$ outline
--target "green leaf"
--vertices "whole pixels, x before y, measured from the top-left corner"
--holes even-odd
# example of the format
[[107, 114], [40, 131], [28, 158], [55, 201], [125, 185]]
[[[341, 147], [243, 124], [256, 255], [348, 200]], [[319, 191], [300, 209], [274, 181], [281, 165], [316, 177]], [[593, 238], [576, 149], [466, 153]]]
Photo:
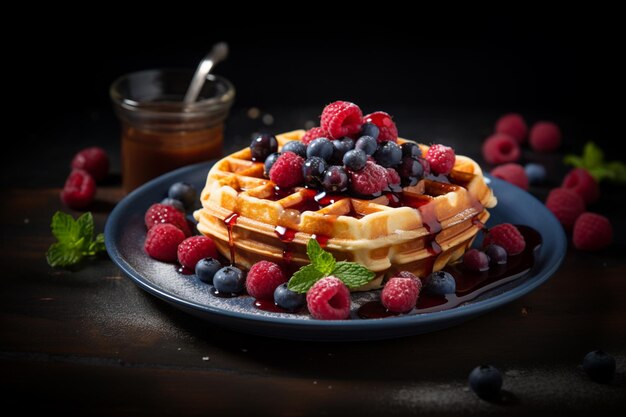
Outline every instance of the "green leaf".
[[366, 284], [374, 278], [375, 274], [363, 266], [353, 262], [341, 262], [337, 262], [332, 274], [345, 283], [348, 288], [356, 288]]
[[292, 291], [299, 293], [306, 293], [317, 281], [326, 275], [318, 270], [311, 264], [309, 264], [300, 268], [291, 278], [288, 283], [288, 288]]
[[584, 168], [591, 169], [602, 166], [604, 162], [604, 154], [602, 150], [593, 142], [587, 142], [584, 148], [582, 158], [584, 162]]
[[80, 237], [84, 238], [84, 241], [89, 243], [93, 240], [94, 226], [93, 217], [91, 212], [86, 212], [79, 217], [76, 222], [78, 224], [79, 228]]
[[614, 161], [607, 164], [607, 168], [614, 174], [614, 181], [621, 183], [626, 183], [626, 165], [623, 163], [618, 161]]
[[605, 179], [614, 180], [615, 174], [614, 172], [609, 169], [605, 166], [600, 166], [594, 168], [588, 169], [589, 174], [598, 182], [599, 182]]
[[83, 257], [82, 253], [77, 248], [67, 245], [63, 243], [55, 243], [51, 245], [46, 254], [46, 257], [49, 265], [53, 267], [63, 267], [73, 265], [81, 261]]
[[78, 239], [80, 234], [80, 229], [77, 223], [69, 214], [58, 211], [53, 215], [51, 226], [52, 233], [60, 243], [70, 244]]
[[83, 213], [76, 221], [68, 214], [61, 212], [56, 212], [53, 217], [51, 224], [51, 229], [53, 234], [59, 241], [51, 245], [46, 254], [47, 262], [54, 267], [64, 267], [73, 265], [81, 261], [84, 256], [93, 256], [100, 252], [105, 250], [104, 239], [103, 234], [98, 234], [94, 241], [94, 226], [93, 217], [90, 212]]
[[307, 254], [310, 260], [312, 265], [319, 271], [325, 275], [329, 275], [333, 270], [335, 266], [335, 260], [331, 253], [324, 251], [317, 241], [317, 240], [312, 238], [308, 241], [307, 246]]
[[564, 164], [569, 165], [571, 165], [577, 168], [584, 168], [584, 162], [582, 158], [578, 156], [571, 154], [569, 154], [565, 156], [563, 160]]

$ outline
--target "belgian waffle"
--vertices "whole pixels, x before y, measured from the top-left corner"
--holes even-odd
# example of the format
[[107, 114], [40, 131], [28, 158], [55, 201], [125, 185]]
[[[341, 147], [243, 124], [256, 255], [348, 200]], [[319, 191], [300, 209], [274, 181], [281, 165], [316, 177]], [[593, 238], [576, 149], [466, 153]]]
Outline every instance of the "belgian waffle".
[[[448, 176], [450, 183], [425, 178], [413, 186], [405, 187], [401, 193], [384, 193], [379, 197], [369, 200], [343, 195], [325, 195], [299, 186], [287, 192], [277, 192], [274, 184], [263, 175], [264, 163], [251, 161], [250, 148], [245, 148], [218, 161], [209, 171], [206, 184], [201, 194], [202, 208], [194, 213], [200, 232], [213, 238], [221, 254], [246, 268], [261, 260], [270, 260], [295, 269], [309, 263], [306, 253], [306, 243], [313, 237], [338, 259], [357, 262], [376, 273], [376, 278], [361, 290], [380, 287], [385, 276], [398, 270], [410, 271], [421, 278], [461, 257], [490, 215], [486, 209], [496, 205], [496, 199], [484, 180], [480, 167], [470, 158], [458, 155], [452, 172]], [[305, 132], [297, 130], [276, 136], [280, 147], [291, 140], [300, 140]], [[429, 146], [420, 144], [424, 154]], [[407, 141], [399, 138], [398, 143]]]

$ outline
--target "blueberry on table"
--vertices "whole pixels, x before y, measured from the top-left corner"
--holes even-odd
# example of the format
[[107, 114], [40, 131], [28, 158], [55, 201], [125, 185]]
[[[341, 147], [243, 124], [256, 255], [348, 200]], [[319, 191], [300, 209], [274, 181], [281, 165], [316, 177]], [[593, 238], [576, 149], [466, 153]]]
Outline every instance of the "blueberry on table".
[[213, 284], [213, 280], [215, 275], [222, 267], [221, 263], [217, 260], [211, 257], [207, 257], [202, 259], [196, 264], [195, 269], [196, 276], [203, 282], [210, 284]]
[[524, 167], [529, 183], [534, 185], [542, 183], [546, 177], [546, 170], [544, 166], [540, 164], [534, 163], [528, 163]]
[[291, 312], [296, 311], [300, 309], [305, 305], [306, 299], [305, 294], [297, 293], [288, 289], [288, 283], [283, 283], [276, 288], [274, 292], [274, 302], [280, 307], [286, 310]]
[[392, 167], [397, 165], [401, 162], [402, 158], [402, 149], [394, 142], [386, 141], [379, 144], [377, 149], [373, 156], [377, 163], [382, 166], [386, 168]]
[[253, 138], [250, 145], [251, 155], [252, 161], [259, 162], [263, 162], [271, 154], [277, 152], [278, 148], [278, 143], [276, 139], [273, 135], [267, 134], [260, 134]]
[[424, 290], [432, 294], [438, 295], [442, 295], [451, 294], [456, 292], [456, 283], [454, 277], [450, 273], [443, 271], [437, 271], [430, 274], [426, 279], [424, 283]]
[[469, 376], [469, 384], [471, 388], [480, 398], [490, 400], [497, 399], [500, 394], [502, 385], [502, 376], [499, 370], [493, 366], [489, 365], [480, 365], [472, 370]]
[[615, 372], [616, 364], [615, 359], [610, 355], [601, 350], [597, 350], [588, 353], [583, 360], [583, 369], [592, 380], [602, 383], [606, 383], [612, 380]]
[[239, 294], [243, 292], [245, 285], [245, 278], [243, 273], [239, 268], [232, 266], [228, 266], [220, 269], [215, 273], [213, 280], [213, 285], [218, 292], [228, 294], [228, 293]]
[[326, 138], [317, 138], [308, 144], [306, 154], [307, 158], [310, 158], [316, 156], [328, 161], [333, 157], [334, 148], [330, 140]]
[[187, 183], [182, 182], [178, 182], [171, 185], [168, 191], [168, 197], [172, 199], [178, 200], [182, 202], [186, 210], [190, 210], [193, 209], [197, 199], [197, 192], [195, 188], [191, 185]]
[[355, 171], [359, 171], [364, 168], [367, 161], [367, 157], [366, 153], [362, 150], [358, 149], [354, 149], [347, 152], [343, 157], [342, 163], [349, 169]]
[[373, 155], [376, 151], [378, 146], [377, 142], [375, 138], [369, 135], [364, 135], [357, 140], [355, 144], [355, 149], [359, 149], [362, 150], [369, 156]]
[[306, 159], [307, 147], [305, 144], [300, 141], [296, 140], [288, 142], [282, 147], [281, 152], [292, 152]]

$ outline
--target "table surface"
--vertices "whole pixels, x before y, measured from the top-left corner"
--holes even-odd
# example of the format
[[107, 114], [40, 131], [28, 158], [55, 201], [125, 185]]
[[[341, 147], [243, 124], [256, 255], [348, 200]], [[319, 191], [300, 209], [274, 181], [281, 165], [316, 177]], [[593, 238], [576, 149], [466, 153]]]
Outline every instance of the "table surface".
[[[434, 415], [526, 413], [610, 414], [625, 407], [626, 325], [626, 263], [624, 259], [624, 189], [603, 187], [602, 200], [591, 209], [609, 216], [616, 227], [616, 243], [601, 253], [586, 253], [570, 248], [562, 267], [546, 284], [512, 303], [456, 327], [418, 336], [382, 341], [346, 343], [297, 342], [237, 333], [192, 317], [139, 289], [105, 256], [74, 272], [48, 267], [44, 254], [53, 241], [49, 227], [53, 212], [64, 209], [58, 197], [72, 154], [83, 146], [97, 143], [110, 149], [115, 173], [119, 164], [115, 135], [117, 127], [111, 115], [106, 112], [90, 118], [79, 132], [61, 123], [50, 135], [61, 143], [47, 154], [8, 164], [3, 180], [6, 189], [2, 212], [2, 290], [0, 294], [0, 382], [5, 404], [18, 404], [20, 409], [107, 414], [193, 415], [197, 414], [314, 415]], [[408, 137], [429, 138], [456, 146], [457, 151], [479, 159], [479, 144], [489, 131], [498, 112], [468, 113], [439, 112], [430, 114], [418, 110], [398, 109], [400, 130]], [[503, 370], [505, 396], [498, 404], [480, 400], [468, 389], [467, 376], [474, 367], [487, 362]], [[600, 347], [614, 355], [619, 369], [612, 384], [595, 384], [583, 374], [580, 365], [586, 352]], [[99, 188], [93, 210], [97, 231], [102, 231], [110, 210], [124, 196], [115, 175]], [[248, 133], [263, 127], [259, 121], [247, 119], [244, 109], [232, 115], [228, 125], [226, 152], [245, 146]], [[550, 177], [545, 186], [530, 189], [542, 199], [566, 172], [560, 161], [563, 155], [539, 156], [525, 149], [524, 159], [545, 162]], [[314, 111], [273, 110], [275, 125], [266, 128], [278, 132], [313, 119]], [[580, 122], [563, 117], [560, 121], [567, 132], [583, 132]], [[574, 134], [564, 150], [580, 150], [581, 136]], [[36, 135], [21, 144], [26, 148], [38, 140]], [[18, 162], [23, 167], [19, 175], [13, 171]]]

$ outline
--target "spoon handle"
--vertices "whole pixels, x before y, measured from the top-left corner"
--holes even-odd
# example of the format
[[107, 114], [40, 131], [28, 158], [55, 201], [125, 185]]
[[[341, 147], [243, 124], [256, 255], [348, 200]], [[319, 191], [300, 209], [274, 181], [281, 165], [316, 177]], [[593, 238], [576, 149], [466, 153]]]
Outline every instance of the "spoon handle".
[[228, 54], [228, 46], [225, 42], [220, 42], [213, 47], [213, 48], [199, 64], [190, 84], [183, 100], [184, 104], [190, 104], [196, 101], [199, 94], [203, 86], [207, 76], [213, 67], [219, 62], [225, 59]]

